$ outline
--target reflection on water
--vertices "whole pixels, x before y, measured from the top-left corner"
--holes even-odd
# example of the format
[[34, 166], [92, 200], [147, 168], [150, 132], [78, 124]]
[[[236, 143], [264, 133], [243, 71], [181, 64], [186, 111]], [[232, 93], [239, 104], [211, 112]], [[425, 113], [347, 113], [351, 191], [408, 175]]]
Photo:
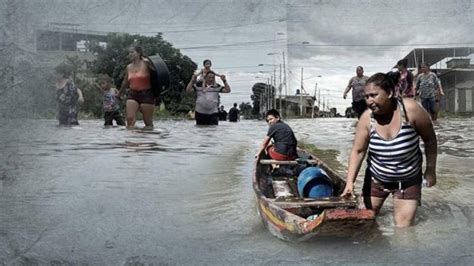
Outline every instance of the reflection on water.
[[[474, 177], [470, 167], [474, 151], [473, 119], [442, 120], [435, 127], [439, 142], [438, 173], [438, 186], [423, 190], [423, 201], [417, 217], [416, 226], [398, 231], [393, 225], [390, 198], [371, 232], [358, 232], [350, 238], [322, 238], [303, 243], [285, 243], [271, 236], [263, 226], [257, 213], [251, 184], [253, 157], [267, 130], [267, 125], [262, 121], [225, 122], [216, 127], [196, 127], [192, 121], [159, 121], [155, 130], [126, 130], [120, 127], [102, 128], [102, 121], [81, 121], [81, 126], [72, 128], [57, 127], [53, 120], [19, 121], [4, 121], [0, 130], [0, 211], [0, 261], [10, 264], [58, 263], [119, 264], [161, 263], [174, 264], [240, 264], [401, 263], [453, 263], [464, 264], [472, 260], [472, 234]], [[300, 142], [317, 145], [317, 151], [341, 172], [345, 171], [354, 133], [354, 119], [315, 119], [311, 120], [289, 120]]]

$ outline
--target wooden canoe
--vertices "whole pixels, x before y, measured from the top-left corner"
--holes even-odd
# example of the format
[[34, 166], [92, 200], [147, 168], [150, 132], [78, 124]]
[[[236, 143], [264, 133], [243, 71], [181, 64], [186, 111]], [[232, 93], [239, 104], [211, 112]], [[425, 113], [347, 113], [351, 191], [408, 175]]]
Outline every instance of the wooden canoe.
[[[264, 224], [271, 233], [282, 240], [293, 241], [303, 241], [316, 236], [350, 236], [370, 228], [375, 220], [375, 212], [365, 208], [361, 197], [357, 195], [353, 198], [344, 198], [338, 197], [344, 189], [345, 181], [340, 175], [315, 156], [303, 150], [298, 150], [299, 159], [295, 161], [278, 161], [267, 159], [256, 159], [254, 167], [253, 186], [257, 201], [257, 208]], [[307, 166], [318, 166], [326, 172], [334, 188], [334, 196], [325, 198], [305, 198], [299, 197], [296, 185], [298, 173]], [[294, 196], [276, 198], [272, 184], [273, 180], [286, 180]]]

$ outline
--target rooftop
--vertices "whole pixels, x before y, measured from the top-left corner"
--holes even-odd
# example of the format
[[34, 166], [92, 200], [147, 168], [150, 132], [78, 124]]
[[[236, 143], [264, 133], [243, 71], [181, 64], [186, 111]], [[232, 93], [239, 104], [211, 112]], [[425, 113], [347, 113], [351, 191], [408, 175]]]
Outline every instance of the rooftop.
[[407, 68], [417, 68], [418, 63], [425, 62], [432, 65], [446, 58], [451, 57], [464, 57], [474, 53], [474, 47], [451, 47], [447, 48], [416, 48], [409, 52], [403, 59], [407, 59], [408, 63]]

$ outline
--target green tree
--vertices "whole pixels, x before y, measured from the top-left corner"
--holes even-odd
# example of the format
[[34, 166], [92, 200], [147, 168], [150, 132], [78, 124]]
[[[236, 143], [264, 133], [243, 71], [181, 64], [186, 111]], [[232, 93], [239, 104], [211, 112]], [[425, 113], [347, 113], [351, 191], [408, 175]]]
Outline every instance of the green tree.
[[255, 117], [256, 116], [252, 115], [252, 109], [253, 109], [251, 104], [249, 103], [251, 102], [244, 103], [246, 102], [242, 102], [239, 106], [240, 112], [246, 119], [250, 119]]
[[97, 74], [101, 73], [110, 75], [114, 80], [117, 87], [120, 88], [126, 66], [129, 62], [128, 55], [128, 48], [134, 45], [141, 46], [146, 56], [151, 56], [159, 54], [166, 64], [170, 72], [170, 86], [162, 92], [161, 98], [165, 105], [167, 110], [172, 113], [185, 113], [194, 108], [194, 98], [186, 93], [185, 88], [188, 81], [198, 66], [188, 56], [182, 55], [179, 49], [174, 48], [170, 43], [164, 40], [160, 34], [153, 37], [127, 34], [109, 34], [107, 44], [105, 48], [96, 43], [91, 45], [90, 49], [97, 55], [97, 59], [93, 65], [92, 71]]
[[66, 60], [64, 63], [68, 66], [72, 73], [72, 77], [73, 82], [77, 83], [78, 74], [81, 70], [82, 66], [84, 65], [84, 61], [82, 61], [77, 55], [75, 56], [66, 56]]
[[268, 95], [275, 95], [275, 91], [276, 91], [275, 87], [271, 86], [270, 85], [270, 88], [268, 84], [259, 82], [260, 83], [255, 83], [252, 87], [252, 91], [251, 100], [253, 101], [253, 105], [252, 114], [254, 117], [258, 117], [262, 114], [259, 114], [260, 108], [260, 100], [267, 100]]

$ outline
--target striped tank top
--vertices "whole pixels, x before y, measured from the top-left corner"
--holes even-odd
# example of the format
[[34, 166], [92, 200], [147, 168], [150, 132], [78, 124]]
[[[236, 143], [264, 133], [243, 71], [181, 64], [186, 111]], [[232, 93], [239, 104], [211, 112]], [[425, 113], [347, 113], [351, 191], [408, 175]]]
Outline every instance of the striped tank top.
[[376, 121], [371, 113], [370, 134], [367, 163], [372, 176], [378, 180], [384, 182], [403, 182], [415, 178], [419, 178], [421, 171], [423, 159], [419, 142], [420, 137], [414, 129], [409, 123], [403, 103], [398, 101], [400, 112], [400, 119], [401, 123], [399, 133], [393, 139], [387, 140], [381, 137], [377, 132], [375, 126]]

